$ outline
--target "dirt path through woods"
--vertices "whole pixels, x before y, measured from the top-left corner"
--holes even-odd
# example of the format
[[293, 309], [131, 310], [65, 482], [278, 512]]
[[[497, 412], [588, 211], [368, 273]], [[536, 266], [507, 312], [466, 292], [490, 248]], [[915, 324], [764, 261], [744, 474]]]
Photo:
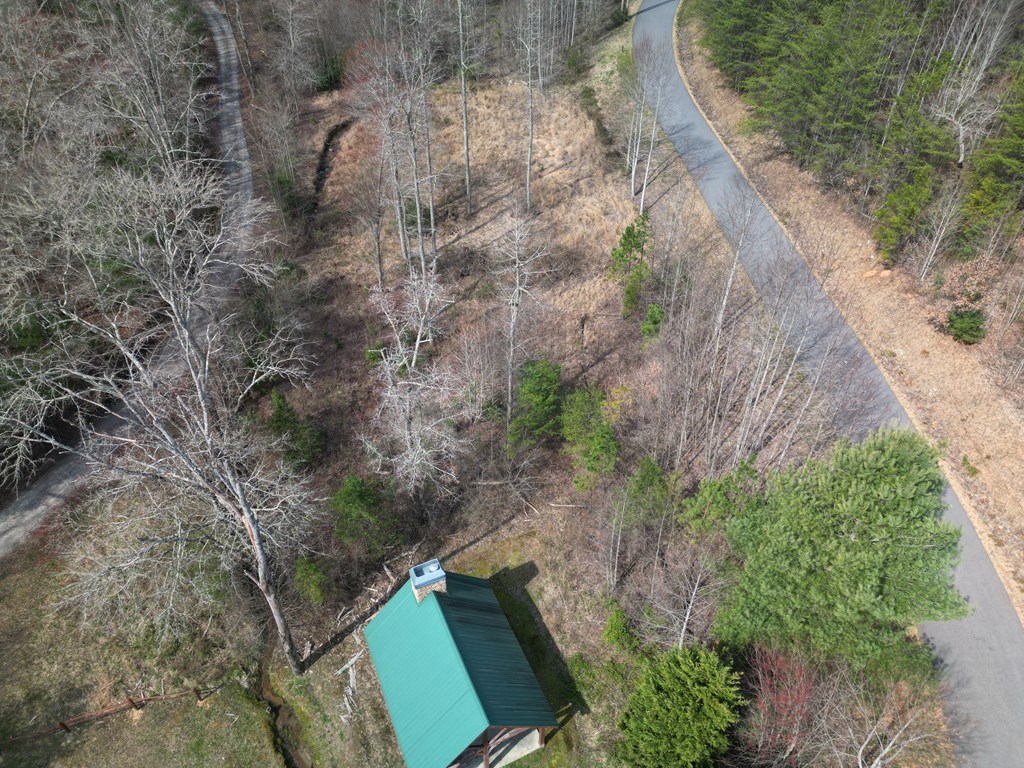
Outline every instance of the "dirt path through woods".
[[[222, 11], [210, 0], [198, 0], [196, 7], [207, 26], [216, 50], [220, 95], [218, 101], [218, 141], [227, 195], [222, 212], [225, 230], [234, 231], [233, 237], [225, 238], [229, 249], [247, 241], [248, 230], [239, 228], [236, 212], [246, 206], [254, 194], [252, 171], [240, 105], [240, 72], [237, 48], [230, 24]], [[94, 469], [81, 455], [68, 453], [56, 457], [51, 465], [0, 510], [0, 558], [9, 553], [51, 514], [61, 508], [74, 496], [86, 490]], [[231, 250], [224, 253], [226, 266], [220, 271], [221, 283], [214, 291], [229, 291], [240, 277], [240, 269], [231, 265]], [[101, 432], [121, 428], [116, 416], [108, 416], [94, 426]], [[173, 358], [168, 356], [168, 366], [173, 365]]]

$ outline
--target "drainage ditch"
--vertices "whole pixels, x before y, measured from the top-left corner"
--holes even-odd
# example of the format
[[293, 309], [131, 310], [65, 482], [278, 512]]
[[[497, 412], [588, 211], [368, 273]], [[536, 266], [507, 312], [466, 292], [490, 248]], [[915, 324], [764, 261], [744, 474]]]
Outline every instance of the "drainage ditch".
[[355, 118], [349, 118], [331, 127], [324, 140], [317, 165], [313, 188], [313, 195], [310, 207], [310, 219], [317, 212], [323, 190], [330, 172], [331, 162], [331, 156], [337, 141], [355, 122]]
[[[270, 677], [270, 670], [276, 648], [274, 638], [270, 637], [260, 663], [260, 684], [258, 698], [267, 705], [270, 714], [275, 747], [281, 755], [287, 768], [314, 768], [312, 757], [302, 738], [302, 726], [293, 708], [274, 690]], [[331, 127], [326, 136], [319, 156], [313, 188], [313, 195], [308, 210], [308, 221], [312, 222], [319, 207], [321, 196], [331, 169], [331, 157], [337, 141], [355, 122], [354, 118], [347, 119]]]
[[260, 684], [258, 698], [266, 704], [269, 709], [275, 747], [281, 755], [287, 768], [314, 768], [312, 757], [302, 738], [302, 726], [293, 708], [274, 690], [270, 677], [270, 672], [276, 645], [271, 637], [260, 663]]

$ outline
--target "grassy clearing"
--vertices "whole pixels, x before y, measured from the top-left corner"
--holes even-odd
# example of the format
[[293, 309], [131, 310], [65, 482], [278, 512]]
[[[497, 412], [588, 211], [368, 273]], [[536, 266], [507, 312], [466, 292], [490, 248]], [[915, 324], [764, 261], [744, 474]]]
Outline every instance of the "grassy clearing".
[[265, 709], [237, 684], [230, 684], [198, 706], [194, 700], [152, 703], [138, 713], [127, 713], [75, 729], [74, 733], [49, 736], [26, 745], [0, 750], [0, 766], [40, 766], [59, 765], [66, 768], [163, 764], [183, 768], [201, 768], [215, 764], [235, 768], [283, 766], [283, 761], [274, 749], [270, 726]]
[[[338, 675], [339, 669], [365, 645], [351, 636], [331, 653], [320, 660], [301, 678], [292, 677], [279, 653], [275, 656], [271, 679], [275, 692], [291, 706], [298, 721], [302, 743], [315, 766], [358, 766], [362, 768], [392, 768], [403, 764], [386, 708], [368, 654], [364, 652], [356, 664], [357, 687], [353, 696], [347, 696], [346, 690], [350, 679], [347, 670]], [[352, 705], [351, 715], [346, 700]]]
[[275, 658], [276, 663], [271, 672], [271, 682], [276, 693], [291, 706], [298, 721], [301, 740], [315, 765], [347, 765], [342, 703], [342, 694], [347, 675], [343, 678], [332, 674], [341, 664], [334, 661], [342, 655], [337, 652], [338, 656], [332, 655], [323, 659], [301, 678], [294, 678], [280, 656]]
[[188, 648], [131, 647], [110, 636], [82, 633], [75, 616], [54, 612], [53, 600], [68, 575], [59, 557], [37, 536], [0, 562], [0, 647], [3, 651], [6, 672], [0, 680], [0, 766], [106, 766], [164, 764], [178, 766], [280, 766], [264, 706], [236, 682], [231, 682], [200, 705], [190, 698], [167, 702], [155, 702], [140, 711], [124, 713], [59, 734], [10, 745], [4, 743], [9, 737], [53, 724], [59, 720], [122, 702], [127, 692], [137, 695], [141, 686], [150, 692], [186, 690], [211, 683], [209, 672]]

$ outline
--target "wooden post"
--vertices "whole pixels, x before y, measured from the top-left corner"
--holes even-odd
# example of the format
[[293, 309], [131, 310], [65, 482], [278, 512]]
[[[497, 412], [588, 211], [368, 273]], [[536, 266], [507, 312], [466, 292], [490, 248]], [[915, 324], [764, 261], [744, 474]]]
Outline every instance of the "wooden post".
[[544, 747], [546, 739], [546, 735], [547, 729], [546, 727], [538, 727], [539, 742], [539, 746]]
[[138, 710], [142, 708], [140, 704], [133, 700], [131, 696], [126, 694], [127, 701], [129, 702], [134, 709]]
[[203, 700], [202, 694], [198, 688], [195, 687], [192, 689], [197, 699], [197, 702], [202, 702]]
[[65, 722], [61, 721], [59, 721], [58, 726], [63, 730], [68, 733], [71, 733], [71, 729]]
[[484, 733], [482, 749], [482, 768], [490, 768], [490, 738], [489, 729], [485, 729]]

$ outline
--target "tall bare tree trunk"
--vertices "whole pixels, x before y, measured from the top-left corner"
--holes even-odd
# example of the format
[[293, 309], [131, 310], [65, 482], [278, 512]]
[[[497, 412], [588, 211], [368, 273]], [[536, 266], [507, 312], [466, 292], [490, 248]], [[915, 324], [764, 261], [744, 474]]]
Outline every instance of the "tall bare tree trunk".
[[433, 169], [430, 134], [430, 118], [427, 100], [427, 85], [425, 73], [421, 77], [421, 90], [420, 94], [424, 125], [424, 147], [426, 158], [427, 172], [428, 206], [431, 247], [431, 270], [436, 269], [437, 253], [437, 237], [435, 201], [435, 181]]
[[[521, 73], [526, 77], [527, 94], [528, 144], [527, 148], [524, 215], [529, 216], [532, 209], [532, 166], [535, 120], [535, 88], [543, 89], [540, 83], [541, 69], [539, 30], [542, 21], [534, 0], [524, 0], [515, 23], [519, 54], [518, 63]], [[534, 81], [535, 72], [539, 82]]]
[[549, 252], [543, 248], [532, 248], [530, 244], [532, 226], [529, 219], [515, 211], [510, 217], [509, 225], [502, 245], [500, 274], [508, 277], [507, 283], [502, 286], [502, 295], [509, 307], [506, 359], [506, 421], [511, 424], [514, 401], [514, 383], [519, 343], [519, 328], [520, 314], [524, 301], [530, 294], [530, 282], [538, 272], [534, 264]]
[[[258, 550], [259, 556], [257, 577], [253, 580], [263, 597], [273, 618], [280, 645], [288, 663], [290, 669], [294, 675], [301, 676], [304, 672], [304, 665], [299, 657], [289, 625], [278, 600], [275, 585], [260, 541]], [[254, 547], [258, 546], [254, 540]]]
[[375, 216], [373, 222], [373, 236], [375, 257], [378, 273], [378, 285], [383, 289], [385, 278], [383, 252], [381, 238], [383, 219], [383, 212], [380, 201], [384, 193], [385, 154], [383, 141], [381, 147], [377, 179], [376, 198], [377, 199]]
[[395, 212], [400, 244], [401, 253], [411, 275], [413, 274], [412, 259], [406, 229], [406, 212], [399, 172], [398, 157], [398, 151], [392, 134], [390, 138], [391, 148], [391, 160], [392, 180], [395, 195], [394, 200]]
[[457, 0], [457, 8], [459, 31], [459, 63], [461, 100], [463, 124], [463, 135], [466, 199], [466, 212], [467, 218], [472, 216], [473, 207], [472, 200], [472, 187], [470, 153], [470, 142], [468, 108], [468, 97], [467, 76], [468, 60], [466, 48], [465, 11], [465, 0]]
[[646, 192], [650, 176], [651, 163], [655, 146], [655, 142], [657, 127], [657, 119], [660, 106], [660, 88], [655, 104], [654, 113], [652, 117], [652, 121], [648, 153], [646, 158], [645, 169], [641, 190], [639, 206], [639, 211], [641, 215], [644, 213]]
[[424, 240], [424, 225], [420, 184], [419, 161], [415, 130], [415, 117], [410, 104], [407, 109], [406, 118], [409, 140], [408, 150], [413, 179], [413, 192], [417, 230], [417, 245], [421, 271], [421, 276], [426, 276], [427, 272], [426, 254]]
[[532, 161], [534, 138], [534, 90], [533, 86], [532, 71], [528, 75], [528, 147], [526, 167], [525, 204], [527, 216], [532, 209], [531, 202]]

